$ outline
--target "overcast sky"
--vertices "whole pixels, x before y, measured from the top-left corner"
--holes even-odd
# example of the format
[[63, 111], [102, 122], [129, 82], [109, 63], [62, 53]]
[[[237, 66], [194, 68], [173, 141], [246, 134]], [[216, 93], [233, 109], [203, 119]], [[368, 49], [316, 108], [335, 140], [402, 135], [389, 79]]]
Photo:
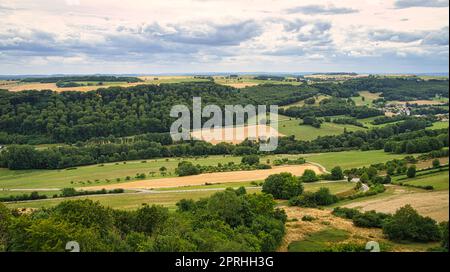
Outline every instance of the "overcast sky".
[[102, 73], [138, 73], [142, 74], [161, 73], [242, 72], [335, 72], [339, 71], [383, 73], [408, 72], [449, 72], [449, 0], [348, 0], [330, 1], [312, 0], [166, 0], [162, 1], [142, 0], [117, 1], [109, 0], [0, 0], [0, 74]]

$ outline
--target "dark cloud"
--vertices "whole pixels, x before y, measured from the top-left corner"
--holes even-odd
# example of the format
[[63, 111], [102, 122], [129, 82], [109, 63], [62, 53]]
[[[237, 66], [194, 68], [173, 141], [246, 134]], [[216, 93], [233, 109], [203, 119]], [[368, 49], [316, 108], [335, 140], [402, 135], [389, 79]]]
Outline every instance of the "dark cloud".
[[394, 4], [396, 8], [401, 9], [415, 7], [448, 7], [449, 5], [449, 0], [396, 0]]
[[368, 31], [368, 35], [369, 39], [373, 41], [386, 42], [393, 42], [404, 43], [417, 42], [419, 41], [423, 44], [430, 45], [436, 45], [440, 46], [444, 45], [448, 45], [449, 41], [449, 27], [445, 27], [437, 30], [426, 31], [406, 32], [399, 31], [395, 31], [384, 29], [374, 30]]
[[426, 45], [447, 46], [449, 45], [449, 27], [445, 27], [441, 29], [434, 31], [426, 32], [424, 37], [422, 40], [422, 44]]
[[[90, 58], [106, 60], [129, 60], [149, 57], [154, 58], [164, 56], [169, 59], [171, 55], [177, 58], [188, 59], [203, 52], [212, 58], [215, 54], [218, 57], [229, 56], [231, 51], [226, 48], [237, 45], [262, 33], [261, 27], [252, 20], [222, 25], [201, 23], [201, 28], [190, 25], [171, 25], [163, 26], [156, 24], [134, 27], [119, 26], [112, 32], [97, 30], [100, 39], [93, 41], [80, 40], [77, 35], [69, 35], [65, 37], [60, 37], [55, 34], [36, 30], [19, 31], [15, 29], [0, 31], [0, 50], [4, 55], [17, 56], [38, 56], [42, 57], [55, 56], [65, 57], [85, 55]], [[78, 29], [82, 34], [88, 26], [82, 25]]]
[[407, 32], [395, 31], [384, 29], [381, 29], [377, 30], [373, 30], [368, 32], [368, 36], [370, 40], [374, 41], [385, 42], [394, 42], [407, 43], [417, 41], [423, 38], [423, 36], [421, 33]]
[[331, 27], [331, 23], [319, 21], [314, 23], [304, 32], [302, 32], [298, 34], [297, 39], [302, 42], [309, 42], [315, 45], [325, 45], [333, 42], [332, 41], [332, 40], [330, 32]]
[[299, 13], [313, 15], [317, 14], [318, 15], [328, 15], [345, 14], [354, 13], [358, 12], [358, 10], [350, 8], [343, 7], [325, 6], [313, 5], [310, 5], [306, 6], [300, 6], [292, 8], [286, 10], [286, 12], [290, 14], [295, 13]]
[[230, 24], [221, 25], [213, 24], [207, 25], [207, 27], [201, 30], [198, 27], [190, 25], [170, 25], [174, 31], [168, 33], [163, 31], [161, 27], [155, 26], [146, 29], [147, 34], [149, 31], [151, 35], [159, 35], [164, 40], [169, 42], [185, 44], [189, 44], [211, 46], [232, 46], [239, 45], [240, 43], [262, 34], [262, 27], [253, 21], [246, 21]]
[[310, 21], [296, 20], [292, 21], [284, 20], [283, 25], [285, 30], [291, 33], [295, 33], [297, 44], [295, 45], [290, 45], [282, 46], [276, 49], [264, 51], [262, 54], [274, 56], [305, 56], [314, 55], [329, 56], [335, 54], [336, 50], [330, 31], [332, 27], [331, 23], [323, 21]]

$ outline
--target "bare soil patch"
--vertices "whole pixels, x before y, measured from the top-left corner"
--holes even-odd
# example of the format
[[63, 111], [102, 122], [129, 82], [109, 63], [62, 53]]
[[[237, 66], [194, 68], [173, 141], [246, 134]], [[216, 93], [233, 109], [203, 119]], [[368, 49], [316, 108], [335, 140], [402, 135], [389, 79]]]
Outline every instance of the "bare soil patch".
[[119, 184], [115, 184], [100, 186], [84, 187], [79, 189], [88, 190], [98, 190], [103, 188], [108, 189], [120, 188], [127, 189], [147, 189], [164, 188], [188, 186], [203, 185], [206, 183], [212, 184], [221, 183], [226, 183], [263, 180], [269, 176], [269, 175], [276, 174], [283, 172], [288, 172], [300, 177], [306, 169], [314, 170], [318, 174], [323, 173], [321, 169], [317, 166], [309, 164], [302, 164], [304, 165], [281, 166], [270, 169], [246, 171], [223, 172], [213, 173], [208, 173], [197, 175], [181, 177], [167, 178], [147, 180], [128, 182]]

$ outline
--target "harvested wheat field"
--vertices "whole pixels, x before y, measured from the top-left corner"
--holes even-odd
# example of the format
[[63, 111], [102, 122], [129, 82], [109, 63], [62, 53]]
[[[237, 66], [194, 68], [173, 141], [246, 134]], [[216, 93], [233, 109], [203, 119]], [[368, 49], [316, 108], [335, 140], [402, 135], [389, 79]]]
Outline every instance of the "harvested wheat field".
[[393, 104], [406, 105], [407, 103], [409, 104], [426, 105], [440, 105], [445, 104], [444, 102], [435, 100], [412, 100], [408, 101], [396, 101], [389, 104]]
[[[337, 243], [351, 243], [364, 244], [370, 241], [375, 241], [385, 246], [389, 246], [389, 251], [398, 252], [424, 252], [431, 248], [438, 246], [438, 243], [410, 243], [406, 242], [398, 243], [388, 240], [383, 234], [381, 228], [365, 228], [355, 227], [352, 221], [347, 219], [341, 218], [333, 215], [330, 210], [323, 210], [310, 208], [306, 208], [282, 206], [288, 217], [288, 221], [286, 224], [286, 234], [281, 245], [277, 250], [283, 252], [288, 251], [288, 248], [291, 243], [305, 240], [312, 234], [322, 232], [328, 230], [337, 230], [348, 234], [347, 238], [340, 242], [329, 241], [330, 244]], [[302, 221], [302, 216], [310, 216], [314, 217], [314, 221]]]
[[246, 139], [251, 139], [256, 140], [260, 138], [265, 138], [285, 136], [270, 126], [264, 125], [250, 125], [252, 126], [236, 127], [229, 127], [209, 129], [195, 130], [191, 132], [191, 136], [195, 139], [197, 139], [209, 142], [213, 144], [217, 144], [223, 142], [238, 144], [242, 142]]
[[[323, 230], [331, 227], [347, 231], [352, 235], [348, 241], [361, 242], [367, 243], [365, 242], [372, 240], [380, 241], [384, 240], [381, 229], [371, 228], [360, 228], [353, 225], [352, 221], [332, 215], [330, 210], [323, 210], [311, 208], [306, 208], [283, 206], [283, 208], [288, 216], [288, 220], [298, 220], [296, 221], [286, 222], [286, 234], [281, 245], [278, 250], [284, 252], [288, 251], [288, 247], [291, 242], [302, 240], [306, 238], [309, 234]], [[314, 217], [316, 219], [312, 221], [301, 221], [302, 217], [306, 215]]]
[[236, 88], [242, 88], [256, 86], [260, 83], [246, 82], [240, 82], [238, 83], [219, 83], [219, 84], [228, 86]]
[[375, 210], [379, 212], [391, 213], [395, 213], [396, 210], [408, 204], [409, 204], [423, 216], [428, 216], [440, 222], [449, 220], [449, 191], [422, 192], [416, 191], [407, 191], [403, 189], [396, 189], [393, 195], [388, 197], [371, 199], [343, 205], [343, 207], [354, 208], [360, 209], [364, 211]]
[[309, 164], [302, 164], [304, 165], [281, 166], [270, 169], [246, 171], [222, 172], [212, 173], [208, 173], [197, 175], [181, 177], [167, 178], [148, 180], [136, 181], [110, 185], [86, 187], [79, 188], [85, 190], [98, 190], [103, 188], [108, 189], [122, 188], [125, 189], [149, 189], [164, 188], [188, 186], [204, 185], [206, 183], [214, 184], [217, 183], [226, 183], [263, 180], [269, 176], [269, 175], [276, 174], [283, 172], [288, 172], [298, 176], [302, 175], [305, 170], [308, 169], [312, 170], [319, 174], [323, 173], [321, 169], [317, 166]]
[[78, 91], [85, 92], [95, 90], [102, 88], [106, 88], [114, 86], [126, 87], [130, 87], [138, 85], [147, 84], [144, 82], [128, 83], [120, 82], [115, 83], [110, 83], [106, 85], [83, 86], [75, 87], [61, 88], [57, 87], [55, 83], [16, 83], [4, 85], [0, 86], [13, 92], [17, 92], [27, 90], [50, 90], [58, 92], [69, 91]]

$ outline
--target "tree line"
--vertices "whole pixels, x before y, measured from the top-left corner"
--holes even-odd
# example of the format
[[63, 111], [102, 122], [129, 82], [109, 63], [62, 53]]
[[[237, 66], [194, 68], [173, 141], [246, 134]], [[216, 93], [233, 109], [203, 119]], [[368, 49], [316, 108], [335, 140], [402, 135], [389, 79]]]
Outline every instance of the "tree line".
[[[202, 141], [194, 141], [175, 143], [171, 143], [164, 134], [149, 134], [144, 136], [139, 140], [113, 139], [104, 143], [93, 142], [80, 143], [80, 145], [60, 146], [40, 149], [27, 145], [10, 145], [0, 151], [0, 167], [5, 167], [11, 169], [59, 169], [77, 166], [120, 161], [168, 157], [180, 157], [218, 155], [230, 155], [241, 156], [260, 153], [258, 143], [248, 140], [236, 145], [225, 143], [220, 143], [216, 145]], [[295, 154], [325, 152], [356, 149], [369, 150], [381, 149], [399, 141], [411, 141], [415, 139], [426, 146], [426, 150], [434, 150], [448, 145], [448, 139], [446, 140], [447, 129], [435, 130], [423, 130], [427, 123], [415, 120], [409, 120], [379, 128], [375, 128], [368, 131], [362, 131], [350, 132], [339, 135], [320, 137], [311, 141], [300, 141], [292, 137], [280, 137], [278, 148], [272, 153], [281, 154]], [[436, 138], [439, 144], [429, 145], [423, 138], [424, 136]], [[164, 144], [154, 141], [157, 139], [164, 139]]]

